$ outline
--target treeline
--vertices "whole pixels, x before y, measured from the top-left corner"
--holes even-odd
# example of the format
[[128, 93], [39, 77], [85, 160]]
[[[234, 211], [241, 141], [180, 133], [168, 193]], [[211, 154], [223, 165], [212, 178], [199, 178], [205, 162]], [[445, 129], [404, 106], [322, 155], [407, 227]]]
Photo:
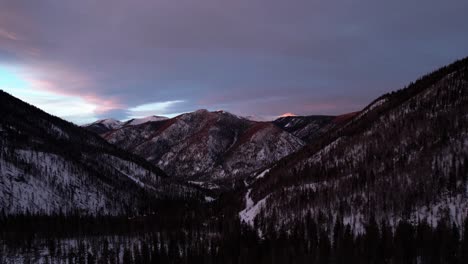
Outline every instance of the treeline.
[[83, 215], [81, 211], [54, 214], [50, 215], [32, 214], [28, 213], [24, 214], [12, 215], [6, 214], [4, 210], [0, 210], [0, 241], [7, 242], [17, 242], [21, 243], [28, 239], [71, 238], [85, 238], [91, 236], [109, 236], [138, 235], [166, 231], [171, 232], [175, 230], [196, 230], [202, 227], [208, 232], [217, 228], [217, 223], [214, 221], [208, 221], [205, 219], [210, 219], [209, 215], [213, 215], [211, 206], [194, 202], [174, 200], [157, 200], [157, 210], [147, 214], [141, 215], [128, 215], [120, 216], [98, 215]]
[[[349, 226], [337, 220], [330, 230], [319, 224], [312, 218], [306, 218], [303, 222], [293, 225], [290, 229], [272, 230], [266, 234], [260, 234], [248, 226], [240, 225], [239, 221], [231, 216], [221, 216], [210, 224], [202, 223], [189, 224], [177, 223], [178, 227], [171, 228], [160, 226], [155, 216], [137, 220], [104, 218], [98, 219], [82, 219], [74, 223], [69, 219], [56, 229], [81, 228], [83, 232], [73, 237], [60, 237], [52, 229], [30, 239], [11, 244], [11, 238], [2, 233], [0, 251], [0, 263], [9, 263], [13, 261], [20, 261], [24, 263], [130, 263], [147, 264], [158, 263], [253, 263], [257, 264], [262, 263], [377, 263], [466, 263], [468, 259], [468, 221], [464, 220], [464, 228], [459, 228], [447, 221], [441, 221], [435, 228], [425, 222], [414, 224], [403, 221], [393, 227], [385, 222], [377, 223], [372, 217], [360, 234], [354, 234]], [[101, 233], [86, 233], [91, 230], [99, 231], [102, 227]], [[30, 230], [25, 229], [24, 233], [34, 234]], [[23, 222], [31, 220], [23, 217]], [[133, 229], [140, 232], [128, 232]], [[10, 230], [8, 235], [15, 233]]]

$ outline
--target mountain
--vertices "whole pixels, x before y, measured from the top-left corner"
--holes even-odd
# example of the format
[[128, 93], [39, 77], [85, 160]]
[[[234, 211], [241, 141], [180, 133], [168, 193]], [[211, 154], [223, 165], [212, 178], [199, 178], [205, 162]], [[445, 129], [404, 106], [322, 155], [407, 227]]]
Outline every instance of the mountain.
[[235, 180], [239, 180], [264, 167], [298, 150], [304, 145], [303, 141], [269, 122], [256, 122], [245, 119], [224, 111], [210, 112], [206, 110], [199, 110], [194, 112], [180, 115], [174, 118], [155, 122], [144, 123], [137, 126], [125, 126], [101, 134], [107, 141], [142, 157], [163, 169], [168, 175], [196, 181], [206, 181], [230, 184]]
[[[0, 245], [0, 263], [264, 263], [465, 263], [467, 258], [468, 235], [468, 58], [427, 75], [403, 89], [377, 98], [361, 111], [327, 119], [319, 129], [308, 130], [316, 138], [306, 145], [293, 134], [307, 126], [301, 118], [268, 122], [254, 122], [222, 111], [212, 112], [201, 110], [171, 119], [125, 126], [105, 132], [103, 136], [149, 159], [168, 161], [167, 169], [181, 170], [169, 177], [149, 162], [108, 143], [97, 135], [47, 114], [4, 93], [0, 93]], [[193, 186], [213, 188], [223, 180], [226, 185], [236, 185], [213, 199]], [[126, 214], [119, 217], [100, 217], [100, 214]], [[30, 215], [30, 212], [53, 214], [49, 216]], [[190, 185], [175, 180], [190, 179]], [[190, 203], [202, 197], [205, 203]], [[230, 174], [216, 174], [220, 168]], [[223, 175], [213, 182], [211, 175]], [[257, 161], [265, 163], [254, 170]], [[198, 166], [203, 172], [192, 174]], [[296, 145], [298, 150], [285, 154]], [[23, 215], [8, 215], [19, 212]]]
[[374, 218], [379, 224], [382, 220], [394, 228], [401, 219], [415, 224], [424, 220], [434, 227], [441, 219], [460, 227], [468, 212], [468, 57], [423, 77], [401, 90], [381, 96], [360, 112], [327, 132], [318, 139], [297, 152], [281, 160], [251, 179], [246, 191], [243, 210], [238, 213], [242, 221], [258, 229], [260, 233], [297, 226], [310, 218], [325, 225], [328, 231], [338, 221], [350, 225], [354, 233], [363, 233], [367, 222]]
[[[95, 134], [44, 112], [4, 92], [0, 91], [0, 160], [0, 211], [6, 214], [25, 213], [46, 214], [69, 213], [92, 214], [133, 214], [145, 209], [155, 199], [166, 197], [180, 197], [195, 192], [192, 188], [169, 180], [163, 171], [141, 158], [126, 152], [110, 144]], [[118, 120], [107, 120], [96, 123], [111, 128], [119, 124]]]
[[150, 116], [142, 118], [136, 118], [123, 122], [111, 118], [109, 119], [105, 119], [99, 120], [90, 124], [83, 125], [84, 128], [97, 134], [102, 134], [126, 126], [134, 126], [150, 122], [155, 122], [164, 120], [168, 119], [167, 117], [157, 116]]
[[277, 119], [273, 121], [274, 124], [304, 141], [310, 143], [319, 138], [325, 133], [335, 127], [339, 125], [347, 120], [351, 118], [358, 113], [356, 112], [338, 116], [300, 116], [288, 115]]
[[93, 132], [99, 134], [107, 132], [122, 127], [123, 123], [120, 121], [110, 118], [108, 119], [104, 119], [96, 121], [90, 124], [89, 124], [82, 126]]
[[[149, 117], [139, 118], [135, 118], [127, 121], [121, 126], [125, 126], [129, 125], [131, 126], [143, 124], [149, 122], [155, 122], [169, 119], [167, 117], [159, 116], [147, 116]], [[116, 129], [115, 127], [114, 129]]]

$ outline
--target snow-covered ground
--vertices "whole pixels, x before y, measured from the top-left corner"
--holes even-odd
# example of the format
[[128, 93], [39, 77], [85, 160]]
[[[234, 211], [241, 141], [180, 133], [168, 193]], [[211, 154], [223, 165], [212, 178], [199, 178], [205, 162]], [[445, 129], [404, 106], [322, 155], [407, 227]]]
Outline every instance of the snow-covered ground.
[[255, 203], [250, 196], [250, 192], [253, 190], [249, 189], [246, 194], [244, 200], [245, 198], [245, 207], [239, 214], [241, 221], [253, 227], [254, 227], [254, 221], [256, 217], [260, 212], [260, 211], [266, 204], [266, 202], [268, 198], [268, 196]]

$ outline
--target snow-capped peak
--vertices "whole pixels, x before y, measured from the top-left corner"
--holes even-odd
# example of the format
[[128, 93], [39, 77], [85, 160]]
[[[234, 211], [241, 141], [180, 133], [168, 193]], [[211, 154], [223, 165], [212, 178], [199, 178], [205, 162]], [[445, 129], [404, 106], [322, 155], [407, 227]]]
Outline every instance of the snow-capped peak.
[[98, 120], [92, 124], [101, 124], [107, 127], [108, 128], [112, 129], [116, 129], [122, 126], [122, 122], [118, 120], [111, 118], [107, 119]]
[[251, 121], [260, 122], [269, 122], [274, 120], [275, 119], [270, 116], [253, 115], [249, 115], [247, 116], [243, 116], [243, 118]]
[[147, 116], [149, 117], [130, 119], [132, 120], [127, 121], [126, 124], [127, 125], [133, 126], [143, 124], [149, 122], [153, 122], [165, 120], [169, 119], [167, 117], [159, 116]]
[[297, 115], [293, 113], [288, 112], [283, 114], [279, 116], [278, 117], [278, 118], [287, 117], [293, 117], [297, 116]]

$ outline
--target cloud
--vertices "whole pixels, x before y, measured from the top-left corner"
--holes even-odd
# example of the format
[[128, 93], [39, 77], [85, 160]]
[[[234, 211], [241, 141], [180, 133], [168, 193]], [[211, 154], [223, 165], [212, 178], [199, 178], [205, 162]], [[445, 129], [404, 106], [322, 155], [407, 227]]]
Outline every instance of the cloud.
[[289, 113], [284, 113], [284, 114], [277, 116], [280, 117], [293, 117], [298, 115], [292, 113], [288, 112]]
[[[72, 96], [58, 93], [47, 90], [53, 85], [49, 83], [31, 78], [24, 69], [0, 65], [0, 89], [12, 94], [29, 103], [38, 106], [43, 110], [54, 115], [57, 115], [80, 124], [92, 121], [96, 119], [96, 111], [100, 106], [90, 103], [78, 96]], [[36, 88], [40, 86], [40, 90]]]
[[177, 113], [195, 110], [199, 108], [222, 109], [247, 115], [279, 115], [286, 112], [301, 114], [338, 114], [359, 109], [381, 94], [401, 87], [423, 74], [468, 54], [468, 22], [465, 18], [468, 4], [466, 0], [438, 1], [371, 1], [247, 0], [230, 1], [208, 0], [193, 1], [189, 0], [131, 1], [118, 0], [44, 1], [7, 1], [0, 2], [0, 63], [23, 69], [27, 73], [23, 76], [31, 85], [30, 89], [65, 97], [78, 98], [80, 102], [95, 106], [92, 116], [125, 119], [135, 114], [130, 110], [157, 102], [175, 102], [163, 110], [156, 107], [137, 114]]
[[162, 115], [162, 116], [166, 115], [171, 116], [169, 115], [174, 115], [175, 112], [172, 110], [174, 105], [179, 104], [185, 102], [182, 100], [174, 100], [176, 101], [157, 102], [140, 105], [128, 109], [128, 114], [130, 118], [139, 118], [148, 116], [153, 115]]
[[0, 38], [5, 38], [11, 40], [18, 40], [18, 37], [12, 32], [10, 32], [2, 28], [0, 28]]

